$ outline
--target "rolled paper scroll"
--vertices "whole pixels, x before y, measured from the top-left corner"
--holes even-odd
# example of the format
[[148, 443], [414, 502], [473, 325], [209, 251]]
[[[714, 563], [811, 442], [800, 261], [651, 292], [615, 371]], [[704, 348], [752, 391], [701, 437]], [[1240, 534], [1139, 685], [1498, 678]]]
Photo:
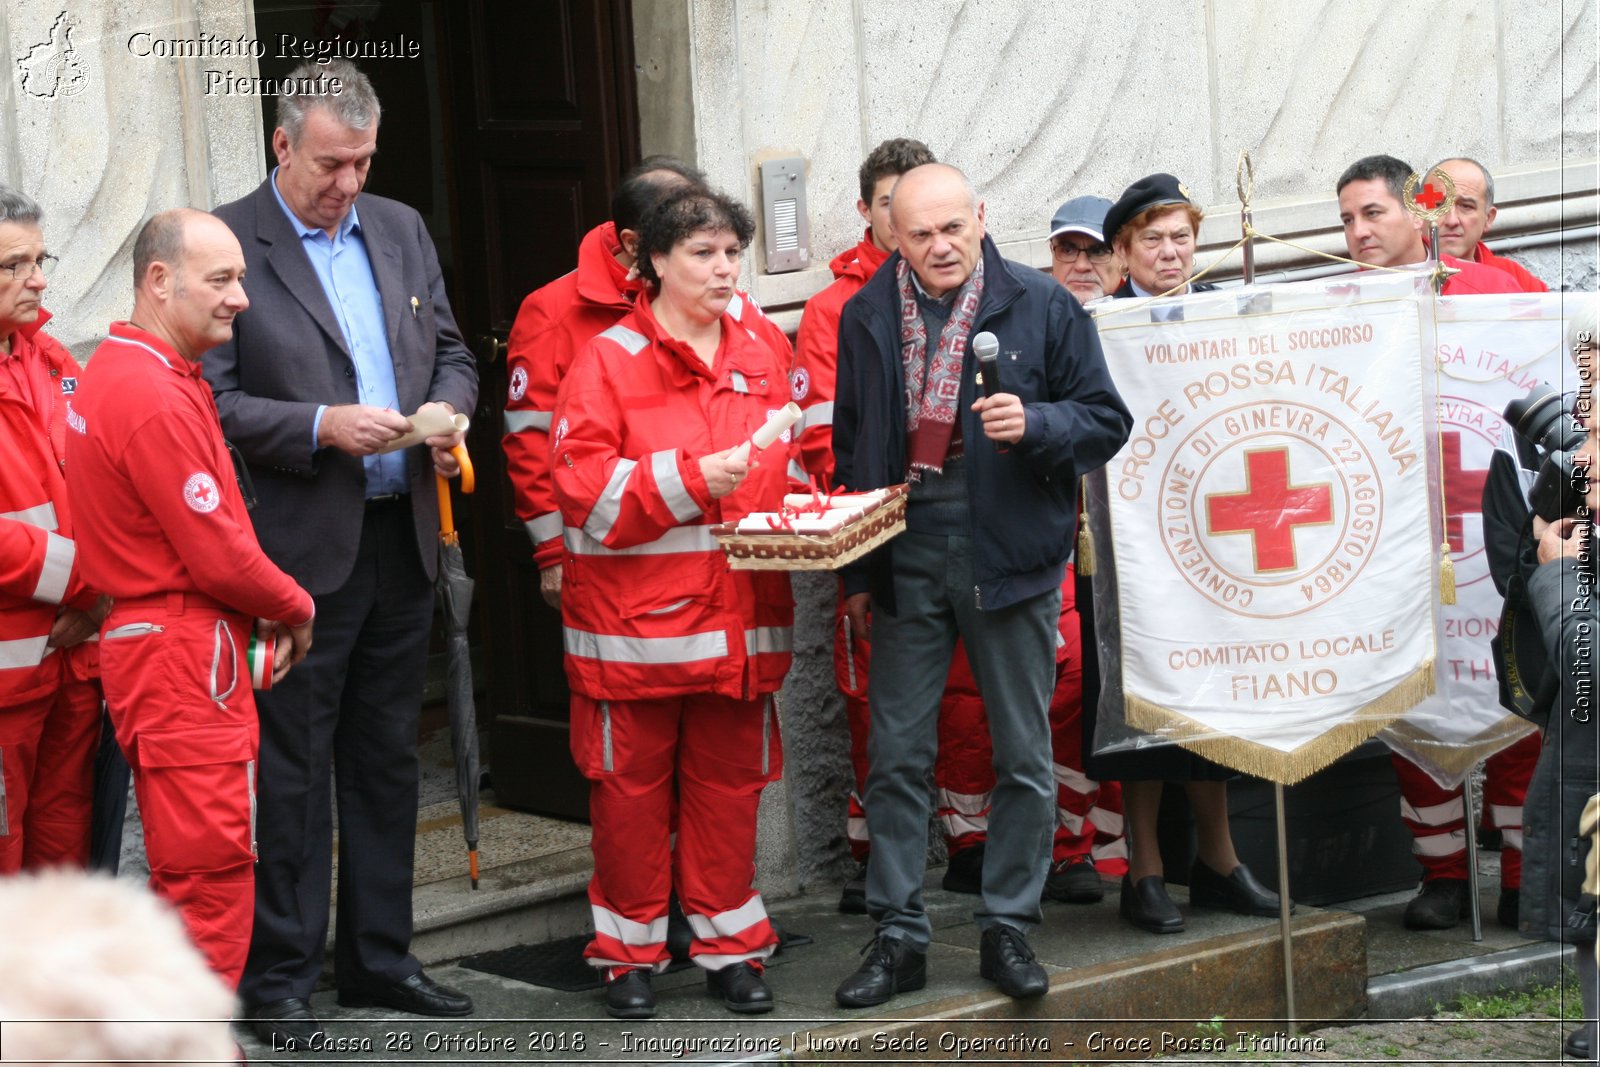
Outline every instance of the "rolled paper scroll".
[[752, 450], [759, 451], [770, 446], [800, 418], [801, 410], [792, 400], [782, 408], [773, 412], [762, 426], [754, 432], [750, 440], [738, 445], [729, 455], [730, 461], [747, 462]]
[[451, 414], [445, 407], [431, 403], [422, 405], [410, 418], [413, 428], [410, 432], [390, 442], [381, 449], [378, 454], [384, 454], [420, 444], [430, 437], [451, 435], [457, 431], [466, 431], [470, 425], [469, 417], [459, 413]]

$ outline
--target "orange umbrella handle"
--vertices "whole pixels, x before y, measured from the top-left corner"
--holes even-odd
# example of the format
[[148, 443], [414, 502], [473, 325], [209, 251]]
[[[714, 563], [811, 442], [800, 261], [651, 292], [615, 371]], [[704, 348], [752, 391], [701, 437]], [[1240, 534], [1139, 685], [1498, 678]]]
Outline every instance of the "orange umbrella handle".
[[[436, 474], [436, 488], [440, 521], [440, 531], [441, 541], [446, 544], [455, 544], [459, 542], [459, 536], [454, 525], [449, 479]], [[460, 475], [463, 493], [472, 493], [475, 488], [475, 474], [469, 455], [464, 445], [457, 445], [450, 451], [460, 466]]]

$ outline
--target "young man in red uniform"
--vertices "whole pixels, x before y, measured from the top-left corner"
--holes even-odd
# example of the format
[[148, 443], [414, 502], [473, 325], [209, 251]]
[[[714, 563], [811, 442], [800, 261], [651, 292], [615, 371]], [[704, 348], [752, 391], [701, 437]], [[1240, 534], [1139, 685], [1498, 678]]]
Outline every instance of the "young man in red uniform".
[[42, 330], [50, 317], [40, 302], [54, 258], [45, 252], [40, 209], [31, 198], [0, 184], [0, 874], [57, 866], [85, 867], [88, 861], [94, 751], [98, 735], [100, 698], [97, 646], [89, 640], [104, 613], [104, 604], [82, 579], [64, 473], [67, 403], [77, 385], [80, 369], [66, 349]]
[[[1403, 923], [1413, 929], [1447, 929], [1455, 925], [1467, 907], [1468, 877], [1464, 830], [1465, 808], [1462, 788], [1445, 789], [1411, 761], [1394, 752], [1392, 757], [1402, 796], [1402, 818], [1413, 835], [1413, 852], [1424, 870], [1422, 887], [1404, 911]], [[1401, 199], [1411, 168], [1393, 156], [1367, 156], [1348, 167], [1338, 184], [1337, 193], [1350, 258], [1388, 268], [1421, 265], [1428, 255], [1419, 220], [1406, 209]], [[1497, 911], [1500, 923], [1513, 928], [1517, 926], [1521, 877], [1522, 806], [1540, 749], [1540, 737], [1534, 733], [1486, 760], [1483, 798], [1487, 817], [1503, 834], [1501, 893]], [[1444, 253], [1440, 261], [1460, 272], [1450, 277], [1443, 289], [1444, 295], [1520, 292], [1520, 283], [1506, 272]]]
[[[641, 287], [635, 264], [639, 228], [645, 213], [667, 192], [683, 184], [704, 185], [703, 173], [672, 157], [652, 155], [626, 174], [612, 198], [612, 220], [593, 228], [579, 244], [577, 268], [526, 296], [510, 332], [507, 354], [509, 383], [505, 412], [503, 445], [514, 490], [514, 510], [529, 532], [540, 573], [541, 594], [552, 607], [559, 608], [563, 566], [563, 523], [553, 494], [549, 452], [551, 417], [559, 385], [589, 341], [632, 311]], [[788, 338], [748, 295], [736, 290], [727, 314], [789, 360], [793, 353]]]
[[1439, 239], [1442, 251], [1458, 258], [1498, 269], [1511, 276], [1525, 293], [1547, 292], [1549, 287], [1520, 264], [1508, 258], [1495, 255], [1481, 240], [1494, 222], [1497, 212], [1494, 200], [1494, 184], [1492, 176], [1480, 162], [1466, 157], [1455, 157], [1441, 162], [1429, 173], [1442, 172], [1454, 182], [1456, 193], [1455, 204], [1439, 222]]
[[85, 575], [115, 601], [102, 629], [102, 662], [107, 700], [119, 743], [128, 759], [144, 824], [152, 888], [178, 907], [192, 939], [231, 989], [237, 986], [249, 945], [254, 902], [254, 801], [258, 727], [246, 650], [253, 631], [275, 647], [275, 681], [310, 648], [313, 607], [311, 597], [267, 558], [256, 540], [209, 388], [199, 374], [202, 354], [231, 336], [234, 317], [248, 305], [241, 283], [245, 259], [228, 226], [205, 212], [181, 209], [156, 215], [141, 230], [134, 249], [136, 292], [132, 320], [112, 324], [109, 338], [97, 348], [67, 416], [70, 483], [76, 496], [94, 501], [79, 530]]

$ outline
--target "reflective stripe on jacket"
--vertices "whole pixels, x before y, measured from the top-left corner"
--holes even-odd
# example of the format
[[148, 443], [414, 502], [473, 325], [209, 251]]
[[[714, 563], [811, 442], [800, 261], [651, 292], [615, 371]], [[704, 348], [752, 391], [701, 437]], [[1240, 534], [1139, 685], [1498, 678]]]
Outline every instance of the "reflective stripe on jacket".
[[786, 488], [787, 441], [782, 439], [754, 456], [750, 473], [728, 497], [712, 501], [699, 467], [700, 457], [738, 445], [788, 401], [786, 358], [723, 315], [723, 341], [711, 370], [688, 347], [662, 334], [646, 303], [594, 339], [561, 386], [556, 408], [551, 458], [555, 494], [563, 512], [565, 549], [562, 605], [567, 672], [573, 689], [596, 699], [651, 699], [705, 691], [745, 699], [778, 689], [791, 661], [793, 604], [786, 573], [731, 570], [709, 527], [757, 510], [775, 510]]
[[[502, 444], [506, 453], [516, 515], [528, 531], [538, 566], [545, 569], [562, 561], [562, 522], [551, 484], [549, 440], [557, 392], [572, 365], [592, 339], [630, 313], [640, 285], [615, 258], [621, 249], [612, 221], [591, 230], [579, 244], [577, 268], [528, 295], [520, 307], [508, 341], [508, 394], [505, 408]], [[775, 349], [787, 367], [792, 353], [786, 335], [744, 294], [737, 292], [726, 313]]]
[[64, 473], [66, 421], [69, 401], [81, 372], [67, 349], [41, 330], [50, 315], [42, 312], [39, 320], [12, 335], [12, 357], [21, 360], [31, 398], [17, 394], [9, 374], [0, 374], [0, 705], [28, 698], [56, 686], [60, 676], [56, 661], [43, 668], [50, 631], [62, 604], [86, 610], [94, 605], [95, 594], [84, 586], [79, 566]]

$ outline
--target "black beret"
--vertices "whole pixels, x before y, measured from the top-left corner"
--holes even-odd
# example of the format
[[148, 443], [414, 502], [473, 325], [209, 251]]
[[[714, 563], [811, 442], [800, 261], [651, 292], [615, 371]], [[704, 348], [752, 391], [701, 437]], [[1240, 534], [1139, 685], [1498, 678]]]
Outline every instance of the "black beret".
[[1192, 205], [1187, 189], [1175, 176], [1165, 173], [1156, 173], [1140, 179], [1129, 186], [1106, 214], [1104, 225], [1105, 241], [1114, 244], [1118, 232], [1128, 221], [1150, 208], [1171, 205]]

